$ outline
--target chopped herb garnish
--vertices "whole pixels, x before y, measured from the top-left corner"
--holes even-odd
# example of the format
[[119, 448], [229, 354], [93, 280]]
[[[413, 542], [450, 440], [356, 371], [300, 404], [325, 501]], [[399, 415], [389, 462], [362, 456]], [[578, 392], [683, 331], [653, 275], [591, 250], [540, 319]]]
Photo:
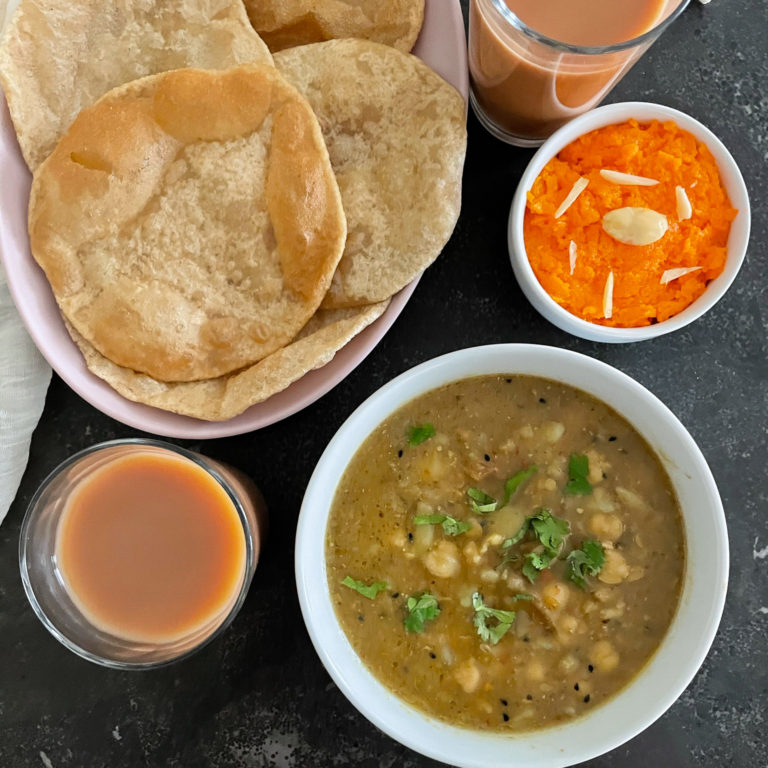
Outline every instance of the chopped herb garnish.
[[[570, 525], [566, 520], [554, 516], [549, 509], [540, 508], [535, 515], [528, 517], [515, 535], [505, 540], [502, 544], [502, 550], [507, 550], [522, 540], [528, 532], [532, 531], [542, 546], [544, 551], [529, 552], [525, 555], [522, 572], [531, 583], [535, 582], [541, 571], [549, 567], [558, 556], [563, 545], [565, 538], [570, 532]], [[508, 553], [501, 564], [505, 564], [516, 558]]]
[[588, 482], [587, 477], [589, 473], [589, 460], [587, 456], [582, 454], [571, 454], [569, 458], [569, 479], [565, 487], [564, 492], [569, 495], [587, 495], [592, 493], [592, 485]]
[[426, 424], [412, 426], [409, 430], [408, 441], [410, 446], [414, 447], [419, 445], [435, 435], [436, 433], [435, 427], [429, 423], [424, 423]]
[[431, 515], [415, 516], [413, 522], [417, 525], [441, 525], [446, 535], [455, 536], [462, 534], [468, 531], [472, 528], [472, 523], [459, 520], [448, 515], [442, 514]]
[[586, 576], [596, 576], [603, 567], [605, 560], [604, 549], [600, 543], [592, 539], [585, 539], [580, 549], [574, 550], [568, 555], [567, 560], [568, 570], [567, 575], [569, 579], [583, 589], [587, 587]]
[[466, 493], [469, 496], [472, 510], [475, 514], [487, 514], [496, 511], [498, 504], [497, 500], [481, 490], [476, 488], [469, 488]]
[[526, 554], [522, 570], [523, 575], [532, 583], [536, 581], [541, 571], [549, 567], [556, 556], [549, 552], [545, 551], [543, 552], [533, 552]]
[[437, 599], [429, 593], [424, 593], [418, 597], [409, 597], [407, 601], [407, 607], [409, 614], [404, 620], [405, 629], [410, 633], [423, 633], [425, 622], [437, 618], [441, 611], [439, 607]]
[[[498, 643], [510, 628], [515, 619], [516, 613], [512, 611], [495, 609], [485, 606], [481, 593], [474, 593], [472, 597], [472, 604], [475, 612], [474, 623], [478, 634], [484, 642], [488, 642], [494, 645]], [[495, 619], [497, 623], [493, 626], [488, 626], [488, 619]]]
[[506, 481], [504, 489], [504, 497], [502, 506], [506, 506], [511, 498], [521, 485], [533, 475], [537, 470], [537, 465], [530, 465], [532, 466], [518, 472]]
[[356, 591], [363, 596], [372, 600], [377, 596], [379, 592], [387, 590], [389, 588], [386, 582], [380, 581], [375, 582], [368, 586], [364, 582], [354, 579], [349, 575], [340, 583]]

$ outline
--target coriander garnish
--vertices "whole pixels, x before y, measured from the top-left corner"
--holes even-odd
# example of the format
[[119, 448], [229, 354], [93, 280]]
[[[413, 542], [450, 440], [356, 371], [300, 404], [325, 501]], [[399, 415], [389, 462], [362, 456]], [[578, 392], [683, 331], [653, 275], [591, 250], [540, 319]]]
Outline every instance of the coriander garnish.
[[442, 514], [436, 514], [434, 515], [424, 515], [414, 517], [413, 521], [415, 525], [441, 525], [445, 534], [452, 536], [456, 536], [469, 531], [472, 527], [472, 523], [459, 520], [448, 515]]
[[[472, 597], [472, 603], [475, 613], [473, 622], [481, 639], [494, 645], [499, 642], [509, 629], [514, 621], [516, 615], [515, 611], [496, 609], [485, 606], [481, 593], [474, 593]], [[493, 626], [488, 626], [488, 621], [492, 617], [497, 623]]]
[[532, 466], [518, 472], [507, 480], [504, 487], [504, 498], [502, 506], [506, 506], [511, 498], [521, 485], [533, 475], [537, 470], [537, 465], [530, 465]]
[[404, 625], [407, 632], [412, 633], [422, 633], [424, 630], [424, 625], [426, 621], [437, 619], [441, 611], [436, 598], [430, 594], [425, 592], [418, 597], [409, 597], [407, 601], [407, 607], [409, 614], [404, 621]]
[[419, 445], [436, 434], [436, 428], [430, 423], [426, 423], [421, 425], [415, 425], [410, 427], [408, 435], [408, 442], [411, 447], [414, 447]]
[[[570, 526], [567, 520], [553, 516], [550, 510], [540, 507], [533, 516], [528, 517], [515, 535], [505, 540], [502, 544], [502, 550], [507, 550], [522, 540], [528, 532], [532, 531], [542, 547], [543, 551], [530, 552], [525, 555], [522, 573], [533, 583], [538, 578], [539, 572], [548, 568], [558, 556], [562, 548], [565, 538], [570, 532]], [[503, 564], [514, 559], [508, 554], [504, 559]]]
[[373, 600], [380, 592], [388, 589], [387, 583], [382, 581], [378, 581], [368, 585], [361, 581], [354, 579], [349, 575], [340, 583], [356, 591], [363, 596], [369, 599]]
[[587, 495], [593, 492], [592, 485], [588, 482], [587, 477], [589, 473], [589, 459], [585, 454], [570, 454], [569, 461], [569, 479], [564, 489], [564, 493], [568, 495]]
[[472, 510], [475, 514], [487, 514], [494, 511], [498, 508], [498, 501], [491, 496], [479, 489], [475, 488], [468, 488], [467, 495], [469, 496]]
[[567, 577], [584, 590], [587, 586], [586, 575], [595, 576], [600, 572], [605, 561], [605, 556], [603, 547], [599, 542], [592, 539], [584, 540], [580, 549], [574, 550], [567, 557], [568, 570]]

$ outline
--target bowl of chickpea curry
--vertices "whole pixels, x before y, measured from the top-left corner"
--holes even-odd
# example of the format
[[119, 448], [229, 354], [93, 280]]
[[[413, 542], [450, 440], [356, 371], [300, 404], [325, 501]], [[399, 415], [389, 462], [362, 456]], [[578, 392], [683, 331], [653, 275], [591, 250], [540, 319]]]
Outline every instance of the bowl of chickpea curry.
[[297, 582], [303, 615], [318, 653], [339, 687], [367, 718], [399, 741], [428, 756], [461, 766], [568, 765], [596, 756], [631, 738], [665, 711], [688, 684], [706, 655], [721, 615], [727, 581], [727, 536], [720, 498], [707, 464], [683, 426], [651, 393], [617, 370], [577, 353], [541, 346], [499, 345], [459, 351], [416, 367], [382, 388], [348, 419], [326, 450], [310, 482], [299, 521], [296, 550]]

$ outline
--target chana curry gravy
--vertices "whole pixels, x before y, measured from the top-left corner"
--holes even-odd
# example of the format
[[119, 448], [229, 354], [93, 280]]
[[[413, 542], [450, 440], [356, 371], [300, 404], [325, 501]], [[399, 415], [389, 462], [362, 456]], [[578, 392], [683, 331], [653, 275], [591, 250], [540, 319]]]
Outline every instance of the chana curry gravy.
[[381, 682], [406, 701], [430, 715], [468, 728], [519, 731], [552, 725], [586, 713], [625, 686], [649, 659], [666, 633], [678, 605], [685, 564], [682, 518], [668, 477], [644, 439], [612, 409], [581, 391], [553, 381], [527, 376], [486, 376], [454, 382], [418, 397], [390, 416], [366, 439], [347, 468], [335, 493], [326, 534], [326, 557], [330, 594], [339, 620], [354, 650]]

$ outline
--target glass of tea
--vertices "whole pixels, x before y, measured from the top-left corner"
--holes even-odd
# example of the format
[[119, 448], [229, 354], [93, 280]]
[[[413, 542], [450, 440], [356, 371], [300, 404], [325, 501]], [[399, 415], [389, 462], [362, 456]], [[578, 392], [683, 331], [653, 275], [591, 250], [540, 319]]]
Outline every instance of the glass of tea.
[[48, 476], [32, 499], [22, 525], [19, 554], [23, 586], [36, 615], [61, 643], [87, 660], [110, 667], [140, 669], [160, 666], [187, 656], [209, 642], [229, 625], [242, 605], [254, 574], [266, 521], [266, 509], [257, 487], [238, 470], [181, 448], [151, 439], [127, 439], [98, 444], [69, 457]]
[[513, 145], [527, 147], [538, 146], [558, 128], [573, 118], [598, 105], [669, 24], [682, 13], [690, 0], [470, 0], [468, 53], [471, 88], [471, 104], [476, 115], [485, 128], [496, 137]]

